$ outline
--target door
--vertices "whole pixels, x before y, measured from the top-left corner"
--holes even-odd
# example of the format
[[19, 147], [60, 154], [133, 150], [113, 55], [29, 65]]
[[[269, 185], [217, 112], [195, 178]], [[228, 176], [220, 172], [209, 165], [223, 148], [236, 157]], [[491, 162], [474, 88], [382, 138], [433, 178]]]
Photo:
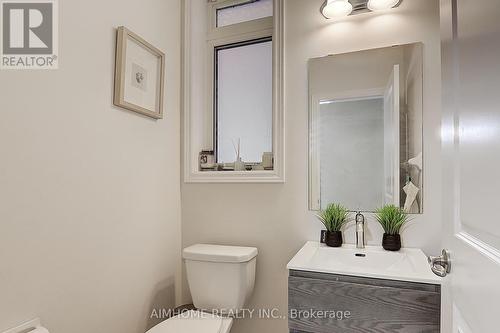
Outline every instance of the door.
[[442, 132], [443, 152], [443, 193], [444, 247], [450, 249], [453, 269], [446, 279], [443, 288], [443, 332], [464, 333], [500, 333], [500, 220], [498, 209], [500, 202], [500, 22], [500, 3], [496, 0], [441, 0], [443, 107]]
[[399, 154], [400, 140], [399, 126], [400, 118], [400, 102], [399, 65], [395, 65], [389, 79], [384, 94], [384, 178], [385, 182], [384, 186], [385, 192], [384, 196], [385, 204], [393, 204], [400, 207], [399, 197], [400, 193], [399, 186], [399, 182], [400, 158]]

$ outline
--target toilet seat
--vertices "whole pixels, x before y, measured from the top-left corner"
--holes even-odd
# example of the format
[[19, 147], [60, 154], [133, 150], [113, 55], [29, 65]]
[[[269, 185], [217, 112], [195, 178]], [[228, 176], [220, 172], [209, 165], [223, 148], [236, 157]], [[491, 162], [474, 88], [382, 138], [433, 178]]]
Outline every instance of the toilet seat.
[[233, 319], [231, 318], [226, 318], [198, 311], [191, 310], [178, 315], [166, 320], [147, 331], [146, 333], [229, 333], [231, 328]]

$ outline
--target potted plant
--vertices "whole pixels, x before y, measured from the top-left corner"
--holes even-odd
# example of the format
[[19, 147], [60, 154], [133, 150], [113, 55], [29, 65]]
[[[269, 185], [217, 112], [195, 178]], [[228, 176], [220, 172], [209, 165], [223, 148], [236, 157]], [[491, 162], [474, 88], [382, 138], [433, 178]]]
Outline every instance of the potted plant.
[[325, 237], [325, 245], [333, 247], [338, 247], [342, 246], [343, 241], [341, 229], [348, 221], [348, 210], [344, 206], [335, 203], [331, 203], [323, 210], [317, 215], [319, 219], [324, 225], [327, 230]]
[[385, 250], [392, 251], [399, 251], [401, 247], [401, 242], [400, 231], [403, 226], [409, 221], [409, 215], [400, 208], [393, 205], [386, 205], [376, 210], [376, 219], [381, 225], [384, 230], [382, 245]]

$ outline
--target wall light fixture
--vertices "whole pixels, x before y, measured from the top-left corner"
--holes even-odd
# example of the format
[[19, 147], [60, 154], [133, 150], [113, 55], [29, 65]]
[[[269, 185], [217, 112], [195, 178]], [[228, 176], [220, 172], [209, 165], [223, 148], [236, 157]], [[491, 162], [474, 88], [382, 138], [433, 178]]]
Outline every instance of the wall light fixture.
[[366, 12], [387, 10], [392, 8], [397, 7], [401, 4], [403, 0], [325, 0], [320, 10], [323, 16], [328, 19], [337, 19]]
[[400, 3], [400, 0], [369, 0], [367, 4], [367, 8], [372, 11], [377, 11], [390, 9], [394, 7]]
[[352, 4], [347, 0], [327, 0], [322, 7], [321, 11], [324, 16], [329, 19], [332, 19], [345, 17], [351, 14], [353, 10]]

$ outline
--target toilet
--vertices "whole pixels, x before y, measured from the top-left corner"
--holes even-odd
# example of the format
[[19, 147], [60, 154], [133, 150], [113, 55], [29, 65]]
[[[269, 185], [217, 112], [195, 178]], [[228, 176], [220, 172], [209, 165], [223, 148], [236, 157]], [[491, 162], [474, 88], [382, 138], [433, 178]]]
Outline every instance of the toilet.
[[255, 279], [256, 259], [258, 252], [257, 248], [251, 247], [229, 246], [205, 244], [197, 244], [183, 249], [183, 258], [185, 262], [188, 282], [194, 305], [197, 310], [184, 312], [165, 321], [150, 329], [147, 333], [229, 333], [233, 323], [233, 317], [241, 312], [253, 292]]

